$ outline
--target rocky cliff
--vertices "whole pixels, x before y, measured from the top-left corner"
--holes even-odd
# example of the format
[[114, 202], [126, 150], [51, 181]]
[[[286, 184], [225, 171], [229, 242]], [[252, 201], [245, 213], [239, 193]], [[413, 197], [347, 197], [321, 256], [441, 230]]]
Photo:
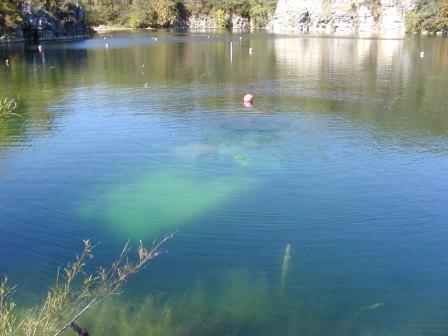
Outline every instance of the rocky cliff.
[[353, 33], [357, 32], [366, 33], [378, 33], [384, 35], [402, 35], [405, 31], [405, 14], [414, 8], [414, 4], [413, 0], [279, 0], [273, 19], [269, 23], [267, 28], [275, 32], [292, 32]]
[[243, 17], [236, 14], [230, 13], [225, 15], [224, 22], [218, 22], [214, 16], [210, 14], [195, 14], [182, 19], [177, 22], [173, 27], [180, 29], [196, 29], [200, 30], [217, 29], [225, 27], [232, 30], [246, 30], [250, 29], [251, 25], [250, 19], [247, 17]]
[[61, 40], [81, 38], [85, 38], [91, 36], [91, 31], [87, 24], [84, 11], [78, 4], [69, 4], [62, 10], [58, 10], [55, 14], [41, 8], [34, 7], [29, 2], [24, 2], [20, 7], [22, 19], [20, 26], [13, 32], [10, 40], [15, 41], [27, 41], [36, 42], [48, 40]]

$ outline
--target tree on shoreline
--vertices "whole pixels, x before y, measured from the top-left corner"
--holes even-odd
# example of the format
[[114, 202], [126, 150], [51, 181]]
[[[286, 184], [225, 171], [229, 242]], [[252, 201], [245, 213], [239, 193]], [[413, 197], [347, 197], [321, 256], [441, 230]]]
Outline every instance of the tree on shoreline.
[[405, 18], [406, 28], [408, 32], [419, 32], [426, 31], [431, 32], [448, 30], [448, 0], [416, 0], [415, 2], [416, 8], [408, 13]]
[[267, 22], [267, 18], [274, 12], [277, 0], [159, 0], [1, 0], [0, 5], [0, 36], [3, 30], [11, 30], [19, 26], [21, 19], [21, 4], [28, 3], [36, 8], [43, 9], [56, 16], [70, 4], [80, 4], [86, 12], [89, 24], [94, 26], [102, 24], [107, 25], [139, 27], [153, 26], [158, 27], [171, 27], [179, 21], [191, 15], [200, 14], [212, 14], [218, 12], [232, 13], [251, 18], [256, 27], [263, 27]]
[[7, 30], [15, 28], [21, 21], [21, 17], [19, 9], [19, 2], [16, 0], [2, 0], [0, 3], [0, 37], [2, 34], [2, 29], [7, 31]]
[[46, 297], [42, 304], [34, 308], [19, 311], [13, 297], [15, 287], [9, 286], [6, 278], [0, 284], [0, 336], [60, 336], [67, 330], [71, 328], [78, 336], [89, 336], [88, 331], [78, 326], [76, 322], [92, 308], [109, 297], [120, 294], [129, 278], [146, 268], [151, 261], [162, 253], [161, 247], [167, 241], [172, 238], [173, 234], [166, 236], [158, 242], [154, 241], [151, 248], [145, 248], [141, 241], [136, 249], [137, 255], [134, 261], [130, 256], [132, 249], [130, 244], [126, 243], [117, 259], [108, 268], [98, 267], [94, 272], [88, 271], [88, 264], [93, 258], [93, 251], [96, 246], [88, 240], [83, 241], [84, 245], [83, 252], [79, 255], [62, 270], [58, 270], [58, 274], [55, 284], [49, 289]]

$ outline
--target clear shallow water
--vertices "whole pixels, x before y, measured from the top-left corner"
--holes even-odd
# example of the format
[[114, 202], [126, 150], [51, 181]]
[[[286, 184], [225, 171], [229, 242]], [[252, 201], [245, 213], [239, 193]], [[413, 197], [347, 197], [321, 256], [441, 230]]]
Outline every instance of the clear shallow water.
[[[153, 237], [178, 229], [177, 237], [166, 246], [169, 252], [157, 260], [133, 281], [121, 301], [108, 304], [84, 322], [97, 335], [140, 335], [145, 334], [186, 335], [445, 335], [448, 331], [448, 173], [448, 40], [440, 38], [395, 40], [273, 36], [268, 34], [222, 35], [209, 39], [203, 34], [179, 34], [161, 32], [148, 34], [118, 33], [106, 41], [102, 37], [82, 42], [45, 45], [43, 54], [31, 47], [19, 46], [0, 48], [0, 57], [11, 56], [9, 69], [0, 61], [0, 96], [21, 94], [23, 119], [0, 120], [0, 272], [19, 285], [20, 298], [38, 298], [52, 281], [56, 267], [67, 262], [79, 248], [83, 237], [103, 242], [97, 252], [99, 262], [112, 259], [126, 239], [152, 241]], [[257, 96], [253, 108], [242, 106], [242, 94], [253, 90]], [[286, 245], [290, 246], [290, 260], [283, 267]], [[152, 41], [152, 34], [160, 36], [158, 43]], [[228, 42], [233, 41], [232, 60]]]

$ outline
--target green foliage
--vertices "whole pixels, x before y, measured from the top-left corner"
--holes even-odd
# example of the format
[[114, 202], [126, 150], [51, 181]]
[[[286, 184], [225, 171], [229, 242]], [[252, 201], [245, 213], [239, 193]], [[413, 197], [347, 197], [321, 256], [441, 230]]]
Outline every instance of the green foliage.
[[17, 0], [0, 0], [0, 37], [1, 35], [1, 29], [8, 30], [15, 28], [21, 21], [21, 17], [20, 12], [18, 7], [20, 2]]
[[80, 4], [85, 9], [89, 23], [89, 24], [93, 25], [108, 24], [115, 24], [124, 25], [128, 23], [128, 14], [133, 0], [80, 0]]
[[416, 9], [408, 13], [405, 18], [406, 31], [411, 32], [415, 32], [428, 31], [432, 32], [437, 31], [443, 31], [448, 29], [448, 0], [417, 0]]
[[171, 26], [183, 16], [185, 12], [185, 6], [182, 1], [176, 0], [157, 0], [153, 2], [153, 7], [156, 14], [156, 26], [166, 27]]
[[140, 28], [155, 25], [157, 20], [157, 16], [151, 1], [145, 0], [134, 0], [131, 7], [129, 17], [129, 24], [131, 28]]
[[206, 3], [208, 2], [204, 0], [186, 0], [184, 1], [185, 7], [187, 12], [192, 14], [205, 13], [209, 13], [210, 9], [211, 9], [210, 4]]
[[250, 6], [249, 15], [252, 21], [253, 26], [260, 28], [261, 27], [265, 27], [269, 21], [270, 17], [275, 10], [276, 5], [278, 0], [250, 0]]
[[54, 285], [49, 288], [47, 295], [42, 304], [35, 308], [18, 310], [13, 297], [14, 288], [10, 287], [6, 279], [0, 282], [0, 336], [62, 336], [68, 328], [72, 328], [75, 332], [82, 329], [75, 322], [91, 309], [108, 298], [121, 293], [124, 286], [130, 278], [145, 268], [155, 258], [161, 253], [160, 248], [163, 243], [172, 238], [172, 234], [164, 237], [159, 243], [153, 243], [153, 247], [149, 249], [145, 248], [141, 241], [137, 248], [135, 260], [130, 260], [131, 247], [127, 242], [118, 258], [107, 268], [99, 266], [95, 271], [89, 271], [87, 265], [93, 258], [92, 252], [95, 247], [88, 240], [84, 240], [84, 248], [81, 254], [59, 272]]
[[248, 16], [249, 15], [250, 7], [250, 1], [248, 0], [210, 0], [209, 2], [210, 4], [213, 8], [222, 10], [226, 12], [229, 12], [237, 14], [244, 16]]
[[130, 10], [128, 22], [131, 28], [136, 28], [148, 26], [167, 27], [171, 26], [176, 23], [179, 19], [185, 15], [186, 11], [184, 3], [178, 0], [134, 0]]
[[[60, 18], [65, 12], [67, 12], [71, 5], [79, 3], [90, 10], [88, 17], [95, 18], [99, 15], [101, 15], [109, 10], [109, 6], [104, 5], [96, 11], [93, 5], [99, 1], [106, 1], [104, 0], [80, 0], [78, 3], [78, 0], [26, 0], [32, 7], [46, 11], [48, 14], [52, 15], [56, 18]], [[21, 4], [25, 2], [25, 0], [0, 0], [0, 37], [9, 33], [18, 27], [22, 21], [22, 17], [20, 9]], [[107, 0], [111, 3], [115, 1], [113, 0]], [[125, 1], [132, 1], [130, 0], [122, 0]]]
[[201, 14], [199, 13], [211, 14], [214, 19], [220, 27], [226, 27], [228, 24], [228, 14], [236, 14], [248, 17], [252, 17], [256, 25], [260, 27], [266, 24], [270, 15], [275, 9], [277, 0], [80, 0], [87, 12], [89, 21], [92, 25], [107, 24], [121, 24], [136, 28], [148, 26], [166, 27], [171, 26], [179, 20], [190, 14]]
[[222, 9], [218, 9], [212, 12], [212, 16], [218, 27], [224, 28], [228, 26], [228, 20], [227, 20], [225, 11]]
[[130, 28], [140, 28], [144, 27], [144, 22], [142, 18], [137, 16], [134, 14], [133, 13], [129, 19], [128, 24]]

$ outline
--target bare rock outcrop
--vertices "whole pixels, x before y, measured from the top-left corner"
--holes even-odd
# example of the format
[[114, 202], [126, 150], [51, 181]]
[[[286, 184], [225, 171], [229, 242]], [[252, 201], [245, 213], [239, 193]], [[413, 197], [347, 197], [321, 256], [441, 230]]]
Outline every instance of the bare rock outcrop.
[[402, 35], [405, 31], [405, 18], [406, 12], [412, 10], [414, 6], [413, 0], [279, 0], [273, 19], [269, 23], [267, 28], [272, 31], [277, 32], [302, 32], [325, 33], [354, 33], [358, 32], [367, 33], [376, 33], [390, 35]]
[[27, 1], [21, 4], [21, 11], [22, 21], [19, 27], [12, 32], [12, 40], [17, 42], [24, 41], [37, 42], [49, 40], [60, 40], [86, 38], [93, 33], [87, 24], [84, 10], [78, 4], [72, 3], [67, 4], [65, 8], [58, 10], [55, 14], [44, 9], [36, 7]]

